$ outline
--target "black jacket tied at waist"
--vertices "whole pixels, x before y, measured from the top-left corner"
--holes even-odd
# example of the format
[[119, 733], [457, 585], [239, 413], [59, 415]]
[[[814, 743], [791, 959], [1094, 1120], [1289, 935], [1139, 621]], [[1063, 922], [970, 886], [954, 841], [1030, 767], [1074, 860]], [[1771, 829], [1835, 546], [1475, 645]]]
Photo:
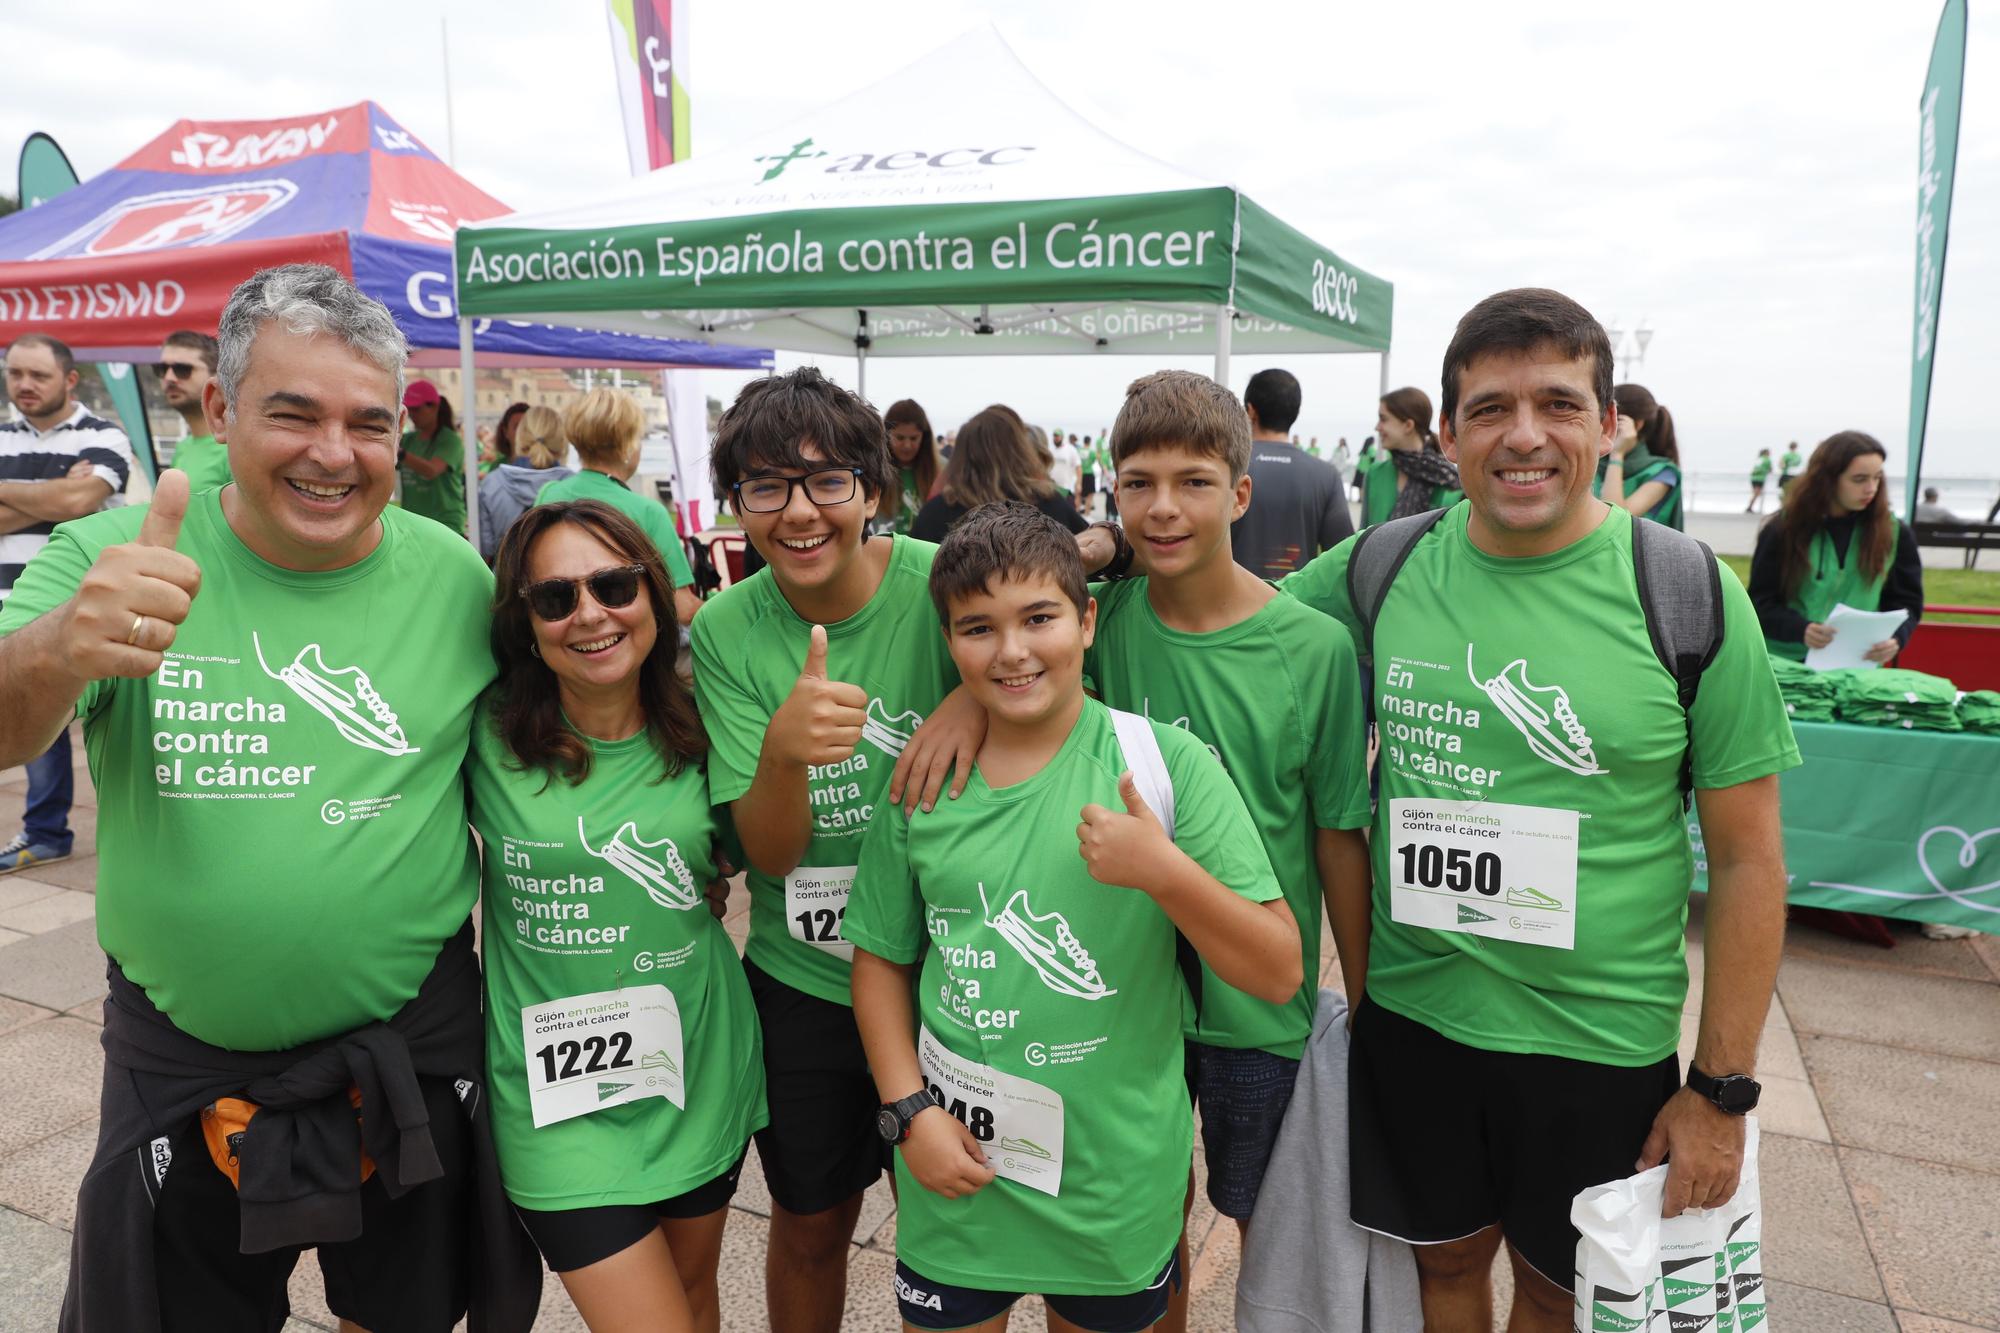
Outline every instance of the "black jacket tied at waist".
[[[239, 1146], [240, 1249], [245, 1254], [353, 1240], [362, 1230], [360, 1159], [364, 1148], [392, 1199], [443, 1175], [419, 1076], [452, 1079], [471, 1126], [472, 1270], [468, 1273], [473, 1333], [509, 1333], [530, 1328], [539, 1302], [540, 1264], [501, 1187], [485, 1099], [480, 975], [469, 922], [443, 949], [417, 994], [387, 1021], [283, 1052], [241, 1052], [215, 1047], [181, 1031], [111, 962], [102, 1042], [107, 1058], [98, 1146], [81, 1188], [61, 1327], [65, 1333], [145, 1333], [159, 1328], [152, 1240], [153, 1204], [166, 1173], [160, 1147], [218, 1098], [240, 1096], [260, 1106]], [[349, 1087], [360, 1092], [358, 1122]]]

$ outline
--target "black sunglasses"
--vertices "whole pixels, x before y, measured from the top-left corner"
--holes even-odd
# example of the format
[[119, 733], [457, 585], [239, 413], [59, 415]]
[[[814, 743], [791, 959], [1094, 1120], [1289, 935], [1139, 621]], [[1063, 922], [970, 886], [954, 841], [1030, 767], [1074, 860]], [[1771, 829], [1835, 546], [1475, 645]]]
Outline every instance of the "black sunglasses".
[[195, 373], [197, 366], [193, 363], [160, 362], [154, 364], [155, 371], [161, 378], [174, 377], [185, 379], [191, 379]]
[[632, 564], [597, 571], [580, 579], [554, 579], [542, 581], [522, 588], [520, 594], [536, 617], [547, 622], [561, 621], [572, 615], [578, 607], [580, 585], [588, 585], [592, 596], [600, 606], [609, 609], [623, 608], [634, 602], [645, 570], [644, 565]]

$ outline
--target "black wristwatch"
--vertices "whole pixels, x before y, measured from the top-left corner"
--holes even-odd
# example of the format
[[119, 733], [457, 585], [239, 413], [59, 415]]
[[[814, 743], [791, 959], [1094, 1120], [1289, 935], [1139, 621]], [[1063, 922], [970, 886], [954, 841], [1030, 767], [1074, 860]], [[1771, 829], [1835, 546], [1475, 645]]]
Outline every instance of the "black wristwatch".
[[1751, 1077], [1739, 1074], [1711, 1077], [1690, 1063], [1687, 1073], [1687, 1086], [1726, 1114], [1741, 1116], [1756, 1108], [1761, 1097], [1761, 1085]]
[[877, 1131], [884, 1142], [892, 1147], [907, 1140], [914, 1117], [924, 1109], [942, 1104], [930, 1089], [925, 1089], [900, 1100], [880, 1106], [877, 1115]]

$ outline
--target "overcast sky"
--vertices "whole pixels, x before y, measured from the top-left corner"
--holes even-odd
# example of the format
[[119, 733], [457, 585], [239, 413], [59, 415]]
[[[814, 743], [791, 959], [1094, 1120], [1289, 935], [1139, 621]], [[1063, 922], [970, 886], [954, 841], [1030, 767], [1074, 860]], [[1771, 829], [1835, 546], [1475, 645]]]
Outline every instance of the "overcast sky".
[[[1470, 303], [1504, 286], [1554, 285], [1627, 329], [1645, 319], [1656, 332], [1638, 378], [1673, 410], [1693, 466], [1741, 468], [1758, 446], [1864, 428], [1890, 446], [1892, 473], [1906, 465], [1918, 99], [1938, 13], [1935, 0], [1877, 3], [1276, 3], [907, 0], [830, 4], [791, 0], [691, 0], [695, 151], [754, 134], [873, 81], [990, 17], [1042, 79], [1120, 139], [1200, 173], [1229, 181], [1397, 289], [1391, 379], [1437, 392], [1438, 364], [1453, 323]], [[91, 0], [86, 21], [55, 6], [8, 6], [7, 75], [0, 88], [0, 179], [30, 130], [53, 133], [87, 178], [180, 119], [294, 116], [372, 97], [484, 189], [519, 208], [547, 206], [626, 175], [602, 0], [341, 0], [163, 5]], [[2000, 439], [1975, 394], [2000, 360], [2000, 5], [1976, 1], [1926, 472], [2000, 476]], [[1046, 425], [1093, 433], [1112, 419], [1123, 385], [1156, 359], [998, 358], [871, 363], [870, 398], [918, 397], [942, 430], [998, 398]], [[1286, 358], [1307, 387], [1302, 432], [1353, 439], [1373, 427], [1375, 358]], [[974, 86], [908, 86], [895, 113], [919, 140], [927, 101], [980, 95]], [[448, 129], [441, 19], [449, 19], [452, 133]], [[1262, 361], [1237, 357], [1230, 376], [1237, 390]], [[712, 373], [709, 392], [728, 399], [738, 380]], [[828, 371], [849, 378], [852, 361], [828, 359]]]

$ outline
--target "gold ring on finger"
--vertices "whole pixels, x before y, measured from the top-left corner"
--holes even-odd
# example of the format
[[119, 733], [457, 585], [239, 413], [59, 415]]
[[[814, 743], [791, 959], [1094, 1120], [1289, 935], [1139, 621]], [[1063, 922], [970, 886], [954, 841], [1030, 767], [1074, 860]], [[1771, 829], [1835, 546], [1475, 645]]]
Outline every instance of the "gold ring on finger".
[[141, 614], [135, 616], [135, 619], [125, 641], [128, 646], [135, 646], [140, 638], [147, 617]]

